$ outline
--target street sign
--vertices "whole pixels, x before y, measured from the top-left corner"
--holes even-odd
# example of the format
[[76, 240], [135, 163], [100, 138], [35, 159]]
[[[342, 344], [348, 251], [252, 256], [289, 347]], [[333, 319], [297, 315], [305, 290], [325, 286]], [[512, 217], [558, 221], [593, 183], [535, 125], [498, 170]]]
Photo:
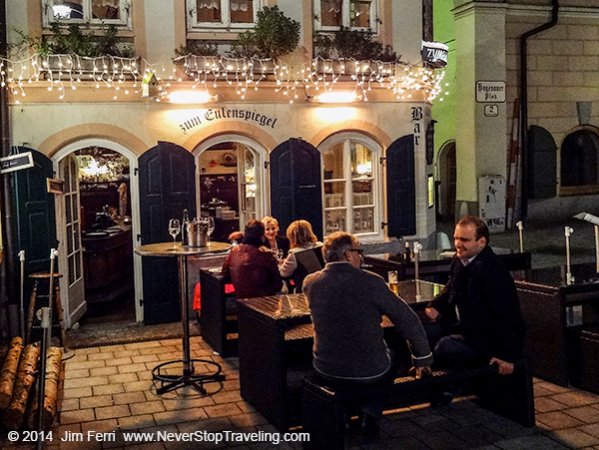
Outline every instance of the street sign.
[[483, 103], [502, 103], [506, 101], [506, 86], [504, 81], [476, 81], [476, 102]]
[[32, 154], [31, 152], [27, 152], [8, 156], [0, 159], [0, 172], [2, 174], [19, 170], [29, 168], [34, 166]]

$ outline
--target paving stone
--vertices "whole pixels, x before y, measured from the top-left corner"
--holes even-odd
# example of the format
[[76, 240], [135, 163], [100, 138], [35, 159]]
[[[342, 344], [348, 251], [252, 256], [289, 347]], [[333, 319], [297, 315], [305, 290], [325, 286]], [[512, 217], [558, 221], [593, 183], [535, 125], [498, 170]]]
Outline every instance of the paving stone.
[[118, 366], [118, 372], [124, 374], [128, 373], [132, 373], [143, 372], [148, 370], [145, 363], [138, 363], [136, 364], [122, 365]]
[[78, 378], [89, 377], [90, 375], [90, 369], [73, 369], [75, 370], [71, 370], [65, 371], [64, 375], [64, 379], [73, 379]]
[[61, 425], [91, 421], [95, 419], [94, 410], [90, 408], [88, 409], [81, 409], [74, 411], [66, 411], [60, 413], [60, 423]]
[[[139, 381], [137, 374], [133, 373], [121, 374], [123, 373], [116, 373], [118, 374], [110, 375], [108, 376], [108, 380], [112, 383], [127, 383], [132, 382]], [[118, 367], [114, 366], [117, 370], [118, 372]]]
[[165, 407], [162, 401], [157, 400], [155, 401], [148, 401], [140, 403], [134, 403], [129, 405], [130, 408], [133, 415], [137, 415], [157, 413], [158, 412], [165, 411]]
[[96, 353], [88, 355], [88, 360], [92, 361], [93, 360], [101, 360], [114, 359], [114, 354], [111, 352], [104, 352], [100, 353]]
[[121, 366], [128, 365], [132, 364], [132, 360], [131, 357], [123, 357], [119, 358], [115, 358], [106, 361], [106, 365], [109, 366]]
[[114, 357], [117, 358], [133, 358], [134, 356], [138, 356], [140, 355], [140, 351], [136, 349], [132, 350], [128, 350], [122, 349], [123, 350], [115, 351], [114, 353]]
[[556, 430], [551, 433], [551, 437], [558, 440], [562, 443], [572, 448], [581, 448], [595, 445], [599, 445], [599, 439], [595, 436], [590, 435], [578, 429], [567, 429], [563, 430]]
[[521, 437], [493, 443], [498, 447], [504, 450], [556, 450], [567, 449], [568, 447], [546, 436], [540, 435]]
[[99, 376], [95, 377], [91, 377], [70, 379], [64, 380], [64, 389], [81, 388], [79, 387], [94, 386], [105, 385], [109, 383], [108, 378], [104, 376]]
[[152, 414], [145, 414], [143, 415], [138, 415], [126, 417], [122, 417], [117, 419], [120, 428], [124, 430], [133, 430], [142, 428], [151, 427], [157, 425]]
[[107, 419], [103, 420], [97, 420], [92, 422], [88, 422], [81, 424], [82, 433], [86, 434], [89, 430], [97, 432], [108, 432], [116, 430], [118, 428], [118, 424], [116, 419]]
[[113, 402], [112, 395], [98, 395], [96, 396], [88, 397], [80, 399], [81, 408], [92, 408], [108, 406], [112, 406]]
[[102, 367], [89, 369], [90, 376], [105, 376], [114, 374], [118, 373], [118, 370], [116, 366], [109, 366], [107, 367]]
[[80, 405], [79, 402], [79, 398], [72, 398], [70, 399], [63, 399], [61, 403], [60, 402], [59, 410], [62, 411], [67, 411], [79, 409]]
[[104, 419], [124, 417], [131, 415], [131, 411], [128, 405], [117, 405], [115, 406], [111, 406], [95, 408], [95, 414], [98, 419]]
[[158, 425], [163, 425], [196, 420], [199, 418], [206, 418], [208, 417], [205, 412], [201, 409], [197, 409], [188, 409], [173, 411], [167, 411], [154, 414], [154, 419]]
[[583, 422], [560, 411], [551, 412], [539, 414], [536, 415], [536, 421], [544, 425], [553, 430], [563, 429], [572, 427], [576, 427], [584, 424]]
[[206, 412], [208, 417], [215, 418], [213, 417], [230, 416], [236, 414], [240, 414], [241, 410], [237, 406], [236, 404], [222, 404], [224, 405], [207, 406], [202, 409]]
[[75, 362], [67, 363], [65, 370], [92, 369], [90, 368], [104, 367], [106, 364], [104, 360], [97, 360], [93, 361], [89, 361]]
[[599, 409], [588, 406], [584, 406], [586, 407], [573, 408], [562, 410], [567, 414], [572, 416], [586, 423], [595, 423], [599, 422]]
[[105, 385], [101, 386], [93, 386], [93, 394], [96, 395], [115, 394], [124, 392], [124, 388], [123, 384], [111, 382], [112, 384]]
[[115, 394], [112, 396], [115, 405], [124, 404], [128, 404], [141, 402], [145, 402], [146, 398], [143, 392], [131, 392], [129, 393], [125, 393]]
[[84, 387], [69, 389], [65, 389], [62, 391], [62, 395], [64, 399], [68, 399], [77, 398], [87, 397], [92, 395], [92, 387], [88, 386]]
[[546, 412], [563, 409], [565, 405], [550, 398], [546, 397], [541, 397], [539, 398], [535, 398], [535, 410], [541, 413]]
[[581, 406], [595, 404], [599, 403], [599, 397], [587, 392], [577, 390], [569, 392], [557, 394], [550, 397], [550, 398], [563, 404], [569, 406]]
[[126, 383], [124, 386], [125, 391], [128, 392], [146, 391], [150, 389], [152, 385], [152, 383], [146, 380], [142, 380], [144, 381], [130, 382]]
[[134, 363], [138, 363], [149, 362], [158, 361], [158, 357], [154, 354], [149, 354], [145, 355], [141, 355], [133, 356], [131, 357]]

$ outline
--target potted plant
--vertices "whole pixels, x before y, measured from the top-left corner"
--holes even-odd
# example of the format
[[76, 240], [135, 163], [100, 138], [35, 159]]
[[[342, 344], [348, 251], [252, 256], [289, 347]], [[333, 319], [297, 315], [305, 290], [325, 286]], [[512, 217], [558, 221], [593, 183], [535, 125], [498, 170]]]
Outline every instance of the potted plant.
[[295, 50], [299, 42], [300, 26], [299, 22], [289, 18], [276, 6], [270, 7], [265, 7], [257, 13], [257, 20], [255, 28], [252, 30], [240, 33], [238, 42], [231, 52], [231, 56], [238, 57], [265, 59], [276, 61], [282, 56], [290, 53]]
[[332, 62], [317, 61], [317, 71], [322, 72], [334, 71], [336, 73], [353, 73], [352, 68], [347, 64], [357, 64], [364, 61], [378, 61], [392, 63], [398, 62], [399, 58], [389, 45], [385, 46], [373, 39], [374, 35], [373, 30], [355, 30], [345, 27], [340, 27], [339, 31], [335, 32], [333, 36], [325, 34], [316, 34], [313, 41], [314, 53], [317, 58], [337, 60]]

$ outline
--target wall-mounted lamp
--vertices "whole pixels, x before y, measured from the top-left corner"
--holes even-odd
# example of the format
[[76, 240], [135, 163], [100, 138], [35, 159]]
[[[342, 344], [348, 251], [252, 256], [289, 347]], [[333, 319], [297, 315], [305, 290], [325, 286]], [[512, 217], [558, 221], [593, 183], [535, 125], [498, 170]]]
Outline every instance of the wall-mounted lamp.
[[170, 103], [177, 104], [202, 104], [214, 102], [217, 100], [217, 96], [213, 95], [206, 91], [196, 90], [179, 90], [171, 92], [167, 95], [167, 99]]
[[354, 91], [333, 91], [329, 92], [324, 92], [309, 98], [309, 102], [321, 103], [334, 104], [353, 103], [361, 101], [361, 96]]

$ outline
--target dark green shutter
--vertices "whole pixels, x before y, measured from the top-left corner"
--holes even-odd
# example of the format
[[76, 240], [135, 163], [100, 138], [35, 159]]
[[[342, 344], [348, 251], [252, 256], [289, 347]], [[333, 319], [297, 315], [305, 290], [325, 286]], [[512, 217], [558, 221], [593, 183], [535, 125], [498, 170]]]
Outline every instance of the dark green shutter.
[[414, 148], [413, 135], [408, 135], [397, 140], [388, 148], [386, 153], [387, 185], [388, 237], [399, 237], [416, 234], [416, 213]]

